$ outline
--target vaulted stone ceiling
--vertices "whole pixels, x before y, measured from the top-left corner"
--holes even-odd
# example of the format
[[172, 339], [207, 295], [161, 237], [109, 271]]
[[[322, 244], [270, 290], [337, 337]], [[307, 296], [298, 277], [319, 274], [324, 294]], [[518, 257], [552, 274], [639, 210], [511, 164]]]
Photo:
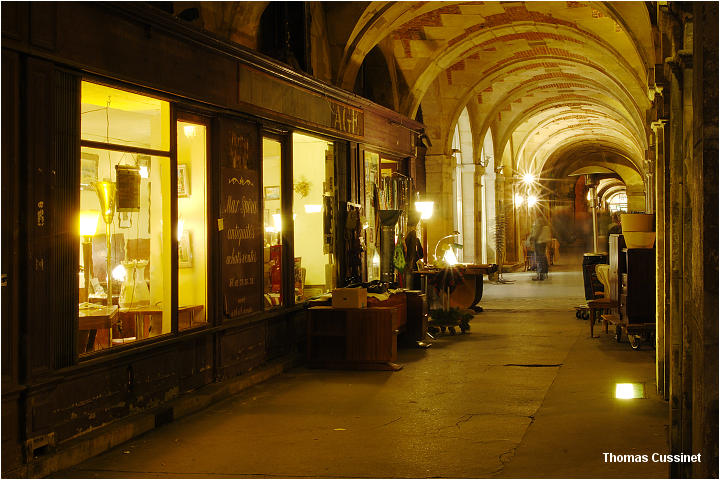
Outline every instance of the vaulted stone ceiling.
[[641, 188], [643, 161], [648, 147], [645, 114], [650, 105], [648, 93], [648, 71], [656, 63], [649, 14], [643, 2], [372, 2], [368, 4], [348, 39], [337, 73], [337, 83], [351, 90], [363, 59], [377, 45], [395, 62], [407, 82], [409, 93], [399, 102], [402, 113], [413, 117], [421, 107], [428, 134], [438, 152], [449, 152], [454, 125], [464, 108], [468, 107], [477, 147], [489, 127], [495, 140], [495, 154], [515, 171], [547, 172], [557, 176], [568, 174], [568, 165], [594, 163], [603, 164], [616, 171], [626, 184]]

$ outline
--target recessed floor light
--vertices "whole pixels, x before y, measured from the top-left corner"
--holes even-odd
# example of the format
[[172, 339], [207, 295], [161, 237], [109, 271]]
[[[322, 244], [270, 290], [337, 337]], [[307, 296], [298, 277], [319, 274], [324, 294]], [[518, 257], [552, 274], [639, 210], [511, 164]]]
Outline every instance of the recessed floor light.
[[645, 398], [645, 383], [617, 383], [616, 385], [615, 398], [620, 399], [626, 399]]

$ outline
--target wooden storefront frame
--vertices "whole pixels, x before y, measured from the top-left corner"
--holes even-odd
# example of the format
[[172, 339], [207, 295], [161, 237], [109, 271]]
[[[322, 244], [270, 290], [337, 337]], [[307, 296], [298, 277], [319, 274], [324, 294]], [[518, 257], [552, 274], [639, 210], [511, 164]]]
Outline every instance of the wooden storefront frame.
[[[18, 359], [7, 379], [3, 378], [3, 410], [17, 412], [17, 431], [5, 422], [3, 452], [18, 452], [18, 442], [31, 447], [23, 463], [33, 462], [33, 447], [52, 437], [58, 445], [130, 414], [157, 407], [178, 395], [229, 376], [242, 375], [277, 355], [301, 355], [304, 335], [303, 305], [286, 304], [283, 308], [220, 321], [219, 237], [214, 222], [219, 216], [219, 183], [218, 118], [231, 117], [258, 124], [259, 138], [265, 130], [284, 136], [285, 164], [283, 183], [292, 190], [292, 131], [323, 137], [336, 145], [336, 176], [344, 185], [338, 185], [335, 205], [340, 213], [346, 201], [360, 201], [362, 180], [353, 176], [362, 174], [360, 145], [374, 145], [374, 149], [401, 157], [412, 156], [415, 133], [420, 133], [422, 125], [384, 107], [290, 69], [255, 52], [214, 38], [147, 6], [138, 4], [3, 3], [3, 61], [16, 62], [21, 83], [17, 93], [18, 127], [26, 132], [17, 136], [18, 165], [29, 158], [32, 145], [26, 133], [54, 130], [27, 124], [28, 100], [43, 103], [43, 99], [28, 94], [28, 64], [40, 75], [35, 82], [40, 85], [53, 75], [59, 78], [46, 86], [85, 80], [170, 101], [171, 183], [176, 184], [176, 130], [178, 118], [204, 118], [210, 130], [207, 141], [208, 287], [208, 324], [205, 329], [177, 332], [177, 240], [172, 241], [172, 333], [146, 342], [111, 349], [79, 360], [74, 349], [76, 327], [66, 329], [73, 316], [67, 313], [54, 319], [53, 335], [42, 335], [42, 342], [26, 336], [33, 329], [19, 320], [11, 325], [13, 358]], [[276, 111], [229, 94], [230, 102], [224, 102], [222, 92], [203, 90], [205, 82], [193, 91], [186, 79], [175, 80], [170, 71], [154, 79], [152, 70], [140, 68], [149, 61], [141, 46], [152, 46], [155, 36], [210, 54], [225, 70], [225, 78], [237, 79], [243, 74], [270, 80], [316, 105], [335, 105], [335, 129], [330, 116], [308, 120], [294, 110]], [[54, 421], [75, 402], [83, 400], [103, 378], [108, 378], [113, 401], [125, 402], [126, 410], [110, 411], [90, 403], [85, 414], [98, 414], [98, 420], [64, 424], [62, 435]], [[64, 29], [70, 17], [74, 22], [98, 18], [114, 29], [127, 28], [136, 46], [137, 66], [131, 67], [94, 50], [121, 49], [122, 38], [116, 39], [94, 24], [92, 32]], [[265, 347], [262, 354], [243, 364], [243, 351], [235, 352], [239, 363], [225, 373], [221, 339], [227, 335], [247, 336]], [[14, 182], [10, 197], [16, 200], [18, 217], [35, 218], [38, 212], [34, 186], [42, 189], [53, 183], [40, 178], [26, 184]], [[33, 257], [18, 258], [12, 292], [29, 291]], [[36, 236], [26, 225], [13, 232], [13, 249], [19, 253], [24, 240]], [[70, 243], [58, 271], [67, 276], [78, 261]], [[60, 122], [72, 110], [56, 107], [55, 117], [36, 115], [30, 121]], [[69, 225], [77, 210], [66, 206], [58, 210], [61, 222]], [[21, 468], [19, 455], [12, 454], [3, 465], [3, 472]], [[285, 249], [284, 275], [291, 276], [294, 262], [291, 249]], [[14, 295], [13, 313], [32, 302], [31, 297]], [[292, 194], [284, 191], [283, 213], [292, 215]], [[284, 278], [285, 298], [294, 299], [292, 279]], [[65, 150], [80, 149], [80, 114], [77, 110], [77, 145], [67, 144]], [[55, 137], [43, 147], [45, 154], [57, 154]], [[67, 307], [77, 303], [77, 294], [58, 299]], [[350, 115], [350, 126], [342, 127], [337, 113]], [[174, 229], [177, 222], [177, 203], [172, 201], [171, 220]], [[53, 341], [58, 334], [65, 339], [61, 350]], [[286, 230], [284, 241], [293, 241], [292, 229]], [[274, 338], [272, 331], [286, 331], [284, 338]], [[74, 199], [66, 194], [63, 205], [73, 205]], [[155, 386], [153, 374], [166, 375]], [[36, 323], [42, 318], [39, 311], [30, 315]], [[62, 174], [73, 179], [73, 166]], [[102, 43], [84, 42], [88, 35]], [[186, 63], [198, 59], [188, 52]], [[362, 111], [363, 129], [356, 125]], [[337, 170], [340, 155], [344, 170]], [[340, 245], [337, 227], [335, 249]], [[6, 436], [6, 425], [13, 433]], [[340, 214], [335, 220], [342, 226]]]

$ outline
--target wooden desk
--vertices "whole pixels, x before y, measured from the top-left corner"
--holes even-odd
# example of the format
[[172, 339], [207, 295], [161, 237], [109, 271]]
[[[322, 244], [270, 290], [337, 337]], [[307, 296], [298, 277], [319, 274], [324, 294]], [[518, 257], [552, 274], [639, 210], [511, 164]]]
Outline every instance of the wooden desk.
[[113, 306], [109, 307], [100, 305], [88, 304], [84, 304], [79, 308], [78, 329], [80, 331], [79, 342], [79, 352], [82, 353], [93, 350], [96, 336], [98, 329], [108, 329], [108, 347], [112, 346], [112, 327], [118, 320], [118, 306]]
[[352, 309], [338, 308], [327, 306], [312, 307], [307, 310], [308, 327], [307, 346], [307, 360], [310, 367], [380, 370], [400, 370], [402, 366], [394, 363], [397, 359], [397, 335], [404, 321], [401, 317], [401, 305], [385, 307], [373, 307]]
[[[450, 306], [465, 309], [469, 309], [474, 307], [479, 303], [482, 298], [483, 292], [483, 275], [489, 275], [497, 271], [497, 264], [459, 264], [453, 267], [454, 271], [462, 276], [462, 280], [458, 282], [455, 289], [450, 295]], [[429, 283], [434, 276], [446, 274], [448, 269], [442, 269], [426, 268], [415, 273], [427, 276]], [[426, 293], [430, 294], [431, 289], [428, 287]]]

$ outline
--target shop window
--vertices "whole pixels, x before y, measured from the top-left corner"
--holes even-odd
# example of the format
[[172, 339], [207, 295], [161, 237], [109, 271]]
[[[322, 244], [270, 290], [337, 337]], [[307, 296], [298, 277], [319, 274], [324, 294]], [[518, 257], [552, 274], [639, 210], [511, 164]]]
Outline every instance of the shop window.
[[294, 230], [294, 272], [296, 301], [301, 301], [332, 290], [336, 284], [336, 273], [334, 257], [334, 201], [335, 189], [334, 166], [334, 148], [332, 143], [313, 137], [295, 133], [293, 137], [293, 208]]
[[380, 254], [379, 247], [380, 243], [379, 214], [378, 210], [380, 209], [379, 198], [381, 192], [380, 183], [380, 161], [378, 153], [368, 152], [364, 152], [365, 188], [365, 220], [364, 224], [366, 239], [365, 237], [366, 247], [367, 277], [368, 281], [380, 280]]
[[81, 139], [88, 141], [158, 150], [168, 151], [170, 135], [169, 103], [149, 97], [88, 82], [82, 82], [82, 106]]
[[180, 121], [177, 125], [177, 208], [178, 213], [177, 230], [178, 252], [178, 329], [182, 330], [207, 325], [207, 246], [206, 235], [207, 229], [206, 176], [207, 128], [203, 125]]
[[[80, 163], [80, 208], [79, 217], [80, 249], [78, 351], [83, 354], [171, 332], [171, 256], [171, 189], [169, 152], [159, 151], [157, 156], [148, 151], [167, 147], [169, 126], [165, 120], [170, 106], [165, 102], [102, 86], [83, 82], [81, 127], [83, 134]], [[104, 149], [100, 143], [109, 144]], [[98, 132], [105, 132], [101, 139]]]
[[282, 250], [281, 237], [282, 233], [281, 210], [281, 157], [282, 151], [280, 142], [269, 138], [263, 138], [263, 201], [264, 208], [263, 212], [264, 232], [264, 303], [265, 309], [271, 309], [282, 305]]

